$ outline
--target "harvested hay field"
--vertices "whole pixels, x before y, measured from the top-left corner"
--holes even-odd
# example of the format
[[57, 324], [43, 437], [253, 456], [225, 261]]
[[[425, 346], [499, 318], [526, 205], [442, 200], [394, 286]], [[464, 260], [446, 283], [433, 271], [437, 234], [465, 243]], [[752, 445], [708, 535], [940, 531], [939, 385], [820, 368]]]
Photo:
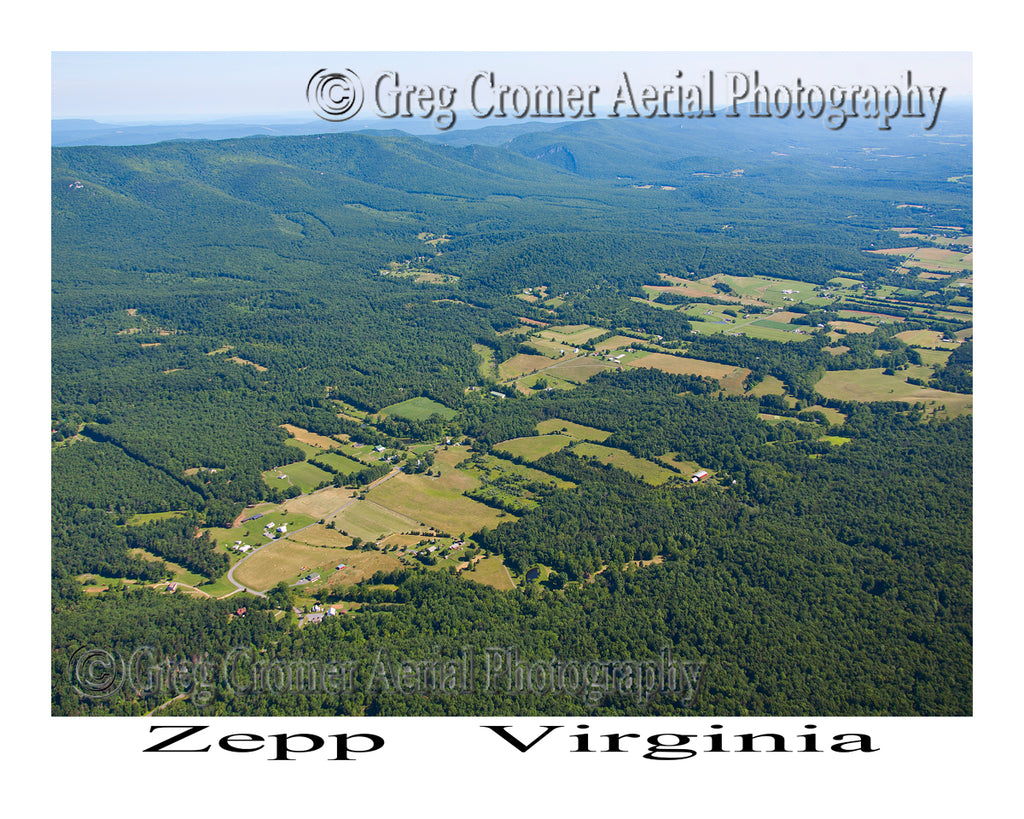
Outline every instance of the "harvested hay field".
[[653, 353], [630, 362], [629, 366], [649, 368], [655, 368], [669, 373], [705, 376], [719, 380], [724, 390], [730, 394], [743, 394], [743, 381], [750, 373], [750, 369], [696, 359], [657, 353]]
[[300, 442], [325, 450], [330, 450], [338, 447], [338, 442], [326, 436], [320, 435], [290, 424], [281, 424], [280, 427], [286, 430], [292, 438]]

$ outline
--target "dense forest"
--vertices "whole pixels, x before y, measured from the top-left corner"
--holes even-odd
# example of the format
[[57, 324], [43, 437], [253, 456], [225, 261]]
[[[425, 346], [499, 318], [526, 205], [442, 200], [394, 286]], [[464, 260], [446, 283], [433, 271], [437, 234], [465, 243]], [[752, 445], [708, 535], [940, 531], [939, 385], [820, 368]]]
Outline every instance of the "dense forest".
[[[860, 310], [894, 279], [892, 261], [864, 250], [900, 246], [893, 226], [971, 225], [971, 190], [946, 180], [970, 172], [970, 146], [871, 131], [708, 132], [691, 139], [656, 122], [592, 122], [528, 134], [499, 146], [367, 133], [53, 149], [52, 156], [52, 498], [53, 714], [143, 714], [173, 698], [166, 691], [122, 687], [101, 698], [80, 697], [69, 669], [90, 645], [126, 658], [143, 646], [167, 666], [204, 657], [219, 668], [212, 682], [164, 709], [163, 714], [971, 714], [971, 417], [938, 418], [913, 403], [826, 400], [814, 387], [827, 371], [918, 365], [921, 355], [895, 334], [913, 328], [953, 333], [970, 327], [970, 318], [921, 319], [913, 310], [950, 301], [935, 280], [920, 280], [902, 322], [847, 336], [839, 355], [819, 335], [797, 344], [694, 332], [685, 315], [640, 300], [660, 276], [777, 276], [821, 285], [841, 273], [864, 282]], [[161, 593], [147, 586], [167, 576], [167, 561], [212, 581], [228, 568], [205, 529], [229, 526], [247, 504], [284, 497], [260, 473], [304, 458], [281, 424], [385, 447], [465, 436], [475, 452], [510, 458], [493, 447], [555, 418], [607, 431], [606, 445], [649, 460], [675, 454], [715, 472], [700, 485], [654, 484], [564, 449], [530, 464], [569, 483], [497, 526], [466, 535], [519, 576], [544, 566], [546, 579], [503, 592], [423, 565], [321, 596], [324, 604], [358, 601], [357, 612], [297, 629], [291, 589], [210, 600]], [[484, 345], [500, 362], [521, 351], [521, 321], [633, 330], [687, 343], [689, 357], [750, 369], [747, 387], [776, 377], [791, 398], [726, 394], [715, 379], [642, 369], [604, 372], [575, 387], [493, 400], [474, 345]], [[696, 697], [495, 687], [459, 691], [395, 691], [370, 683], [381, 652], [422, 662], [507, 646], [533, 661], [656, 660], [665, 649], [702, 669]], [[240, 685], [222, 674], [224, 659], [239, 651], [247, 680], [258, 665], [352, 663], [353, 684], [333, 692]], [[368, 425], [338, 411], [338, 401], [367, 414], [412, 397], [427, 397], [456, 411], [453, 420], [384, 418]], [[973, 352], [968, 341], [937, 367], [930, 387], [970, 394]], [[548, 309], [516, 297], [525, 288], [545, 288], [561, 302]], [[87, 594], [78, 578], [90, 574], [116, 579], [103, 594]], [[809, 327], [834, 318], [834, 307], [796, 311]], [[388, 470], [375, 464], [345, 480], [362, 487]], [[842, 413], [841, 428], [812, 406]]]

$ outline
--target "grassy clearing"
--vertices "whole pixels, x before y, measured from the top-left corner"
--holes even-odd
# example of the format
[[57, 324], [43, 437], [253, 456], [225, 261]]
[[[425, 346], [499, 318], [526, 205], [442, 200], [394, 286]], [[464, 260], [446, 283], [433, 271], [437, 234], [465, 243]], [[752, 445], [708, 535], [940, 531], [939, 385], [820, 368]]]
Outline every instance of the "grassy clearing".
[[478, 367], [478, 373], [485, 378], [492, 378], [497, 377], [497, 373], [494, 350], [486, 345], [474, 343], [472, 346], [473, 351], [479, 356], [480, 360]]
[[875, 331], [876, 327], [870, 324], [848, 321], [834, 321], [830, 323], [831, 332], [828, 335], [835, 340], [841, 338], [842, 334], [834, 331], [840, 329], [844, 330], [848, 333], [870, 333]]
[[[263, 477], [268, 486], [274, 486], [278, 487], [292, 485], [298, 487], [304, 494], [312, 491], [325, 481], [329, 482], [333, 481], [333, 476], [309, 463], [303, 461], [294, 463], [264, 472]], [[281, 475], [285, 476], [282, 480]]]
[[552, 365], [544, 374], [546, 376], [550, 375], [575, 384], [583, 383], [596, 374], [615, 365], [597, 358], [580, 356], [576, 358], [562, 360]]
[[816, 391], [829, 398], [867, 402], [874, 401], [890, 401], [923, 402], [931, 409], [938, 410], [937, 415], [953, 416], [971, 412], [973, 408], [973, 396], [954, 393], [908, 384], [905, 379], [911, 370], [928, 372], [931, 368], [922, 367], [900, 372], [893, 376], [884, 375], [884, 368], [857, 370], [829, 371], [815, 386]]
[[539, 435], [546, 435], [552, 433], [561, 433], [576, 438], [600, 443], [610, 437], [611, 432], [561, 419], [554, 418], [539, 422], [536, 428]]
[[[437, 476], [399, 474], [369, 492], [366, 499], [414, 521], [413, 527], [429, 526], [453, 534], [474, 532], [484, 526], [493, 527], [504, 520], [515, 520], [512, 516], [465, 497], [462, 492], [480, 487], [480, 480], [466, 472], [455, 468], [454, 463], [465, 459], [465, 451], [451, 450], [437, 454], [434, 467], [442, 474]], [[407, 525], [402, 528], [407, 531], [411, 526]]]
[[356, 491], [350, 489], [338, 488], [332, 486], [312, 493], [287, 500], [281, 506], [287, 512], [311, 516], [316, 519], [324, 518], [357, 496]]
[[564, 325], [547, 327], [539, 336], [574, 347], [580, 346], [588, 340], [604, 334], [607, 330], [587, 325]]
[[197, 587], [199, 591], [215, 598], [225, 597], [235, 592], [237, 588], [225, 577], [221, 577], [209, 583], [204, 584]]
[[385, 572], [397, 571], [403, 567], [402, 562], [392, 554], [386, 554], [376, 550], [361, 550], [357, 551], [349, 550], [337, 562], [346, 564], [344, 569], [333, 571], [335, 565], [330, 567], [333, 572], [328, 576], [323, 576], [322, 583], [328, 586], [340, 586], [353, 585], [371, 577], [378, 571]]
[[274, 529], [281, 525], [286, 525], [289, 532], [296, 530], [314, 523], [317, 519], [309, 515], [286, 511], [281, 507], [274, 507], [255, 520], [248, 521], [230, 529], [218, 528], [210, 528], [206, 530], [214, 541], [219, 545], [233, 546], [238, 539], [257, 548], [271, 540], [263, 534], [268, 524], [272, 523]]
[[647, 341], [633, 337], [619, 335], [615, 336], [595, 345], [595, 350], [599, 352], [603, 352], [628, 348], [643, 344], [647, 344]]
[[461, 468], [477, 476], [486, 484], [500, 479], [502, 475], [515, 475], [530, 481], [548, 485], [561, 489], [575, 488], [576, 484], [562, 479], [543, 471], [488, 454], [477, 462], [464, 464]]
[[673, 473], [667, 469], [649, 460], [637, 458], [631, 454], [622, 450], [588, 442], [583, 442], [573, 447], [571, 451], [575, 456], [595, 459], [605, 464], [609, 464], [625, 471], [652, 485], [660, 485], [673, 477]]
[[499, 379], [504, 381], [519, 378], [525, 375], [534, 373], [552, 365], [552, 360], [544, 356], [528, 354], [518, 354], [501, 363], [498, 368]]
[[415, 397], [399, 403], [392, 405], [381, 410], [381, 415], [392, 415], [414, 421], [421, 421], [438, 414], [446, 420], [450, 420], [457, 416], [458, 412], [426, 397]]
[[836, 409], [819, 405], [815, 405], [805, 408], [809, 411], [815, 411], [824, 414], [828, 420], [832, 425], [837, 426], [844, 424], [846, 419], [846, 415]]
[[945, 350], [917, 349], [923, 364], [933, 367], [933, 368], [945, 365], [950, 355], [950, 350]]
[[558, 434], [511, 439], [495, 445], [494, 448], [531, 462], [551, 453], [559, 450], [569, 445], [572, 441], [566, 436]]
[[[228, 358], [229, 361], [242, 366], [250, 366], [254, 368], [259, 372], [266, 372], [268, 368], [251, 361], [236, 356]], [[144, 345], [141, 346], [156, 346], [154, 345]]]
[[356, 500], [328, 520], [334, 522], [337, 530], [353, 537], [358, 537], [365, 541], [377, 541], [392, 534], [419, 528], [420, 523], [409, 516], [396, 512], [370, 500]]
[[311, 432], [305, 429], [289, 424], [282, 424], [281, 427], [286, 430], [295, 441], [309, 445], [315, 449], [324, 450], [331, 450], [338, 447], [338, 442], [331, 438]]
[[478, 560], [472, 570], [464, 570], [462, 576], [467, 579], [502, 590], [513, 590], [515, 586], [508, 571], [499, 556], [492, 556]]
[[655, 368], [672, 374], [686, 374], [711, 377], [720, 381], [724, 390], [730, 394], [743, 394], [743, 382], [750, 373], [750, 369], [689, 358], [658, 353], [652, 353], [629, 363], [635, 367]]
[[133, 548], [128, 550], [128, 555], [150, 562], [163, 562], [170, 574], [174, 582], [195, 586], [209, 582], [208, 578], [193, 572], [184, 567], [141, 548]]
[[365, 468], [365, 465], [359, 461], [347, 457], [338, 453], [324, 453], [316, 456], [317, 460], [329, 465], [343, 475], [348, 476]]
[[763, 378], [759, 383], [749, 390], [748, 394], [757, 397], [770, 394], [779, 395], [786, 395], [786, 388], [782, 381], [774, 376], [768, 375]]
[[678, 470], [685, 475], [691, 475], [700, 469], [699, 465], [695, 461], [686, 460], [681, 453], [673, 452], [669, 452], [657, 457], [657, 460], [672, 469]]
[[937, 350], [951, 350], [959, 346], [956, 342], [942, 342], [943, 334], [940, 332], [924, 329], [899, 332], [896, 337], [911, 346], [916, 347], [929, 348]]
[[814, 426], [813, 422], [807, 421], [803, 421], [794, 417], [786, 416], [782, 416], [774, 414], [759, 412], [757, 417], [771, 425], [785, 422], [803, 425]]
[[139, 513], [134, 515], [126, 522], [128, 526], [139, 526], [153, 521], [164, 520], [177, 517], [186, 516], [189, 512], [182, 510], [171, 511], [152, 513]]
[[271, 544], [239, 564], [234, 573], [236, 581], [250, 588], [263, 591], [282, 581], [292, 584], [313, 570], [323, 576], [333, 572], [336, 564], [346, 562], [347, 550], [318, 547], [285, 539]]

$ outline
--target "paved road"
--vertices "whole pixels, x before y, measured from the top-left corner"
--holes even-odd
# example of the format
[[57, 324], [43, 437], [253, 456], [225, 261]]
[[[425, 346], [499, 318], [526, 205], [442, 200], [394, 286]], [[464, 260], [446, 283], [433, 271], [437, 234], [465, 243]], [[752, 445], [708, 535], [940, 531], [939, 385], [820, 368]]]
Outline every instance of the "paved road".
[[[227, 574], [227, 579], [236, 587], [236, 591], [244, 591], [260, 597], [266, 597], [265, 591], [258, 591], [247, 587], [235, 580], [234, 572], [240, 565], [263, 549], [277, 542], [281, 538], [275, 538], [256, 548], [230, 568]], [[362, 489], [363, 494], [402, 472], [402, 468], [397, 466], [386, 475], [369, 484]], [[325, 515], [324, 519], [335, 516], [359, 498], [353, 497]], [[314, 522], [289, 534], [293, 535], [318, 524]]]

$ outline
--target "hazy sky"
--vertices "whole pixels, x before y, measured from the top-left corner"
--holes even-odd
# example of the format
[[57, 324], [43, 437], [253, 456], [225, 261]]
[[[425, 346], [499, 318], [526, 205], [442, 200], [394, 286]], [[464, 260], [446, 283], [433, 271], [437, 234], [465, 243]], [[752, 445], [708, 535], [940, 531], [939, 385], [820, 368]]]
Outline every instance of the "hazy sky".
[[756, 53], [644, 52], [285, 52], [201, 51], [193, 52], [141, 51], [89, 52], [55, 51], [52, 57], [52, 117], [81, 117], [109, 121], [190, 120], [282, 115], [307, 118], [312, 113], [305, 98], [306, 84], [315, 70], [354, 70], [367, 88], [384, 71], [397, 71], [401, 84], [438, 87], [444, 83], [461, 91], [456, 108], [462, 107], [470, 77], [478, 71], [494, 71], [496, 83], [517, 84], [599, 85], [605, 92], [618, 84], [624, 71], [637, 83], [658, 85], [697, 82], [710, 70], [721, 84], [727, 72], [759, 73], [762, 84], [793, 87], [797, 80], [822, 86], [864, 84], [905, 86], [904, 74], [910, 69], [917, 84], [947, 87], [949, 96], [967, 96], [972, 91], [972, 60], [969, 52]]

